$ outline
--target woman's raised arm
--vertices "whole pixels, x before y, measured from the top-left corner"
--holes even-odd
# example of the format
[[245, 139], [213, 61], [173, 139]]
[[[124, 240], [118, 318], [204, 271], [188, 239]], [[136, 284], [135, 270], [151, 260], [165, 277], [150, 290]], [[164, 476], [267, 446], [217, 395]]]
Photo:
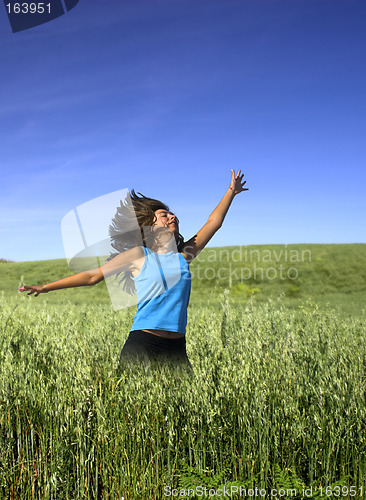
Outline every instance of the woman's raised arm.
[[29, 295], [35, 294], [35, 297], [42, 293], [47, 293], [56, 290], [84, 286], [92, 286], [102, 281], [107, 277], [118, 273], [131, 267], [135, 261], [144, 256], [143, 251], [141, 247], [137, 247], [125, 251], [118, 255], [102, 266], [94, 269], [82, 272], [76, 274], [47, 284], [36, 286], [24, 286], [18, 289], [21, 292], [27, 291]]
[[182, 253], [184, 255], [188, 262], [191, 262], [206, 245], [212, 237], [222, 225], [222, 224], [234, 197], [241, 192], [248, 190], [245, 186], [246, 181], [243, 181], [244, 174], [242, 174], [240, 169], [235, 177], [235, 170], [231, 170], [232, 174], [231, 179], [230, 186], [219, 204], [211, 214], [208, 219], [207, 223], [198, 231], [198, 233], [185, 243]]

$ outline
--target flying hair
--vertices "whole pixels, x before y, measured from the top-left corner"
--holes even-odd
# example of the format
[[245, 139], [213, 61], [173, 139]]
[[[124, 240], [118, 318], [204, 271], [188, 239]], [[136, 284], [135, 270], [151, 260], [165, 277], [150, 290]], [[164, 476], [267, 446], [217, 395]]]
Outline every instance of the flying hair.
[[[148, 197], [136, 192], [132, 189], [131, 194], [127, 194], [125, 200], [121, 200], [116, 213], [109, 227], [109, 234], [111, 241], [111, 246], [115, 251], [110, 254], [109, 260], [127, 250], [141, 245], [141, 240], [144, 247], [154, 250], [156, 238], [148, 236], [153, 234], [149, 230], [156, 221], [155, 211], [160, 209], [169, 211], [169, 207], [161, 201]], [[115, 277], [122, 275], [118, 285], [123, 285], [123, 290], [130, 294], [135, 293], [135, 288], [131, 271], [123, 271]], [[184, 239], [182, 235], [178, 233], [176, 240], [178, 252], [182, 250], [184, 246]], [[136, 219], [138, 224], [138, 228], [136, 228]]]

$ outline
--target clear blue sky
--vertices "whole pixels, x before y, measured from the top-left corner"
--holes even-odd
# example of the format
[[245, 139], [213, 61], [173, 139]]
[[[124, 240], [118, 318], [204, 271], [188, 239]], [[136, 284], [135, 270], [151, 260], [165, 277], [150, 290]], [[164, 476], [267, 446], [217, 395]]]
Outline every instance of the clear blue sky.
[[18, 33], [12, 33], [4, 7], [0, 7], [1, 78], [0, 83], [1, 192], [0, 203], [0, 257], [19, 261], [64, 258], [60, 224], [63, 216], [77, 205], [118, 189], [131, 188], [166, 202], [180, 218], [182, 234], [188, 239], [203, 224], [228, 187], [231, 168], [244, 170], [250, 190], [235, 199], [224, 225], [211, 242], [212, 246], [278, 243], [320, 243], [365, 242], [366, 130], [366, 2], [362, 0], [82, 0], [68, 13], [49, 23]]

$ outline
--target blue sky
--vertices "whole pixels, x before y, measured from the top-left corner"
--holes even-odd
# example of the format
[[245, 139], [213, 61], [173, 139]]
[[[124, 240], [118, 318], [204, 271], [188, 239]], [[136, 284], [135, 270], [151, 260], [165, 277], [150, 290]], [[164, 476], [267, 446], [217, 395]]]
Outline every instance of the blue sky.
[[231, 168], [244, 170], [249, 190], [235, 199], [223, 227], [211, 241], [211, 246], [281, 243], [332, 243], [365, 242], [366, 126], [366, 3], [362, 0], [84, 0], [67, 14], [41, 26], [13, 34], [4, 8], [0, 8], [1, 79], [0, 84], [1, 189], [0, 206], [0, 257], [19, 261], [64, 258], [60, 221], [70, 209], [97, 197], [126, 187], [166, 202], [180, 218], [182, 234], [188, 239], [202, 226], [229, 186]]

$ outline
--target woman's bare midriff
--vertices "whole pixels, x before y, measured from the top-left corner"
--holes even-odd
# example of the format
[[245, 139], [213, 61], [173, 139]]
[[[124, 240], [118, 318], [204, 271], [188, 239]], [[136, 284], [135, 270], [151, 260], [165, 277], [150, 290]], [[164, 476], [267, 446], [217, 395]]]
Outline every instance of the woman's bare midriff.
[[172, 339], [178, 339], [184, 337], [185, 335], [178, 332], [173, 332], [161, 330], [149, 329], [150, 330], [144, 329], [146, 330], [141, 330], [155, 335], [156, 335], [160, 337]]

